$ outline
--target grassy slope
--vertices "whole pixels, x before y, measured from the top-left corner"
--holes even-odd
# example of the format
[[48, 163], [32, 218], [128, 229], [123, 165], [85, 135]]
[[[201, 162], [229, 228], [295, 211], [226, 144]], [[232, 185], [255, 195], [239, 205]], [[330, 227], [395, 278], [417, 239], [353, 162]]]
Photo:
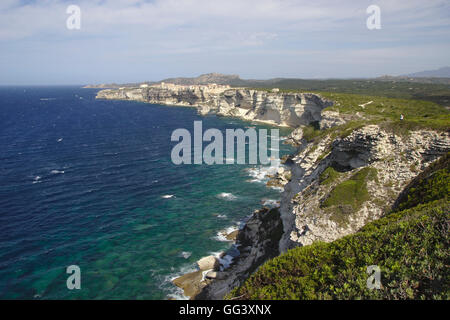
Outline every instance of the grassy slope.
[[[351, 214], [359, 210], [364, 202], [370, 199], [370, 196], [367, 189], [367, 180], [377, 180], [377, 171], [375, 168], [365, 167], [354, 174], [348, 179], [341, 182], [335, 186], [321, 204], [321, 208], [327, 208], [327, 211], [331, 213], [330, 219], [336, 222], [340, 225], [345, 225], [349, 223], [349, 218]], [[331, 182], [333, 179], [337, 179], [340, 174], [331, 167], [328, 167], [322, 174], [320, 178], [321, 182], [326, 184]], [[324, 175], [329, 177], [323, 181]]]
[[[345, 114], [354, 114], [358, 112], [362, 114], [371, 121], [379, 123], [389, 123], [391, 128], [397, 128], [407, 130], [417, 127], [444, 130], [449, 129], [450, 119], [450, 111], [432, 102], [413, 100], [360, 95], [355, 94], [337, 93], [327, 93], [321, 92], [323, 96], [336, 102], [336, 104], [328, 109], [338, 111]], [[373, 100], [373, 102], [363, 107], [359, 106]], [[404, 120], [400, 120], [400, 115], [404, 115]]]
[[[282, 255], [267, 262], [240, 287], [233, 290], [226, 298], [253, 299], [450, 299], [449, 246], [449, 223], [448, 214], [450, 207], [448, 196], [450, 181], [449, 163], [450, 158], [448, 155], [432, 165], [414, 180], [399, 199], [395, 211], [383, 218], [368, 224], [357, 233], [329, 243], [317, 242], [309, 246], [295, 248]], [[382, 286], [380, 290], [369, 290], [366, 284], [368, 276], [365, 269], [371, 265], [378, 265], [381, 269], [381, 280]]]
[[336, 93], [335, 92], [346, 93], [394, 98], [421, 100], [430, 101], [445, 106], [450, 106], [450, 87], [447, 82], [441, 83], [422, 83], [394, 80], [396, 79], [383, 81], [371, 79], [349, 79], [345, 80], [341, 79], [315, 80], [301, 79], [282, 79], [279, 81], [273, 82], [267, 81], [258, 82], [246, 81], [241, 83], [237, 83], [236, 86], [244, 86], [264, 89], [268, 90], [275, 87], [279, 88], [283, 91], [318, 91]]
[[[434, 103], [425, 101], [387, 98], [383, 97], [366, 96], [354, 94], [316, 92], [324, 97], [334, 101], [334, 105], [325, 109], [331, 111], [337, 111], [342, 114], [352, 115], [354, 119], [347, 122], [346, 124], [324, 130], [319, 130], [318, 126], [314, 124], [307, 126], [303, 129], [304, 137], [309, 142], [316, 141], [330, 134], [334, 138], [338, 136], [343, 137], [349, 134], [354, 130], [362, 127], [368, 124], [377, 124], [393, 134], [402, 135], [408, 134], [411, 130], [424, 129], [429, 129], [441, 131], [448, 131], [450, 128], [450, 111]], [[371, 101], [371, 103], [363, 107], [359, 106]], [[404, 120], [400, 120], [400, 115], [404, 116]], [[363, 117], [355, 116], [358, 114]]]
[[[406, 82], [363, 80], [314, 80], [286, 79], [276, 83], [259, 86], [256, 82], [254, 88], [269, 91], [274, 87], [279, 87], [281, 92], [313, 92], [334, 101], [334, 105], [325, 110], [338, 111], [343, 114], [353, 115], [360, 114], [363, 118], [355, 116], [353, 120], [342, 126], [332, 128], [325, 130], [319, 130], [317, 124], [304, 127], [304, 136], [307, 141], [312, 141], [331, 133], [337, 136], [345, 135], [366, 124], [380, 124], [393, 133], [402, 135], [414, 129], [420, 129], [449, 130], [450, 126], [450, 87], [446, 84], [430, 84]], [[370, 101], [374, 101], [364, 107], [359, 106]], [[400, 115], [404, 115], [404, 120], [400, 120]]]

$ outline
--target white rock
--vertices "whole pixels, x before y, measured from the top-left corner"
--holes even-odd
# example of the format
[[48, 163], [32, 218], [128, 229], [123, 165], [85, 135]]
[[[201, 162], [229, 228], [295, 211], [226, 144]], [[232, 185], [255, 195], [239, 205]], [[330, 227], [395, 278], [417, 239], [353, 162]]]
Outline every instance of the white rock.
[[218, 260], [215, 256], [211, 255], [211, 256], [204, 257], [202, 258], [198, 261], [197, 262], [199, 269], [204, 271], [207, 270], [213, 269], [216, 270], [218, 269], [220, 265]]

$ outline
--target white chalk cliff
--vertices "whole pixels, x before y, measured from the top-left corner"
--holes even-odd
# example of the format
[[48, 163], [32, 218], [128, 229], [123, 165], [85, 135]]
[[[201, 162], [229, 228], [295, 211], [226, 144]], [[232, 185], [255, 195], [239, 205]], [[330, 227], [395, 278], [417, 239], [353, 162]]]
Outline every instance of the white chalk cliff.
[[223, 116], [229, 116], [238, 117], [246, 120], [264, 122], [280, 126], [295, 127], [308, 124], [315, 121], [321, 121], [321, 110], [332, 105], [332, 102], [312, 93], [286, 93], [240, 88], [231, 88], [225, 85], [214, 85], [216, 84], [186, 86], [162, 83], [155, 85], [133, 88], [125, 88], [102, 90], [98, 92], [97, 99], [109, 99], [132, 100], [164, 105], [197, 107], [199, 114], [214, 113]]

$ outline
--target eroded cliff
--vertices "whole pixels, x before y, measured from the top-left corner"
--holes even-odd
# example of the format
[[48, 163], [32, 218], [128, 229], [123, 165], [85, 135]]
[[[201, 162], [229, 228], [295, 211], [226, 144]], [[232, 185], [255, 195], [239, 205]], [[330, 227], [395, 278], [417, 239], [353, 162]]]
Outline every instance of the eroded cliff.
[[214, 113], [220, 115], [237, 117], [247, 120], [264, 122], [280, 126], [295, 127], [321, 120], [321, 111], [325, 108], [332, 105], [331, 101], [311, 93], [285, 93], [243, 88], [233, 88], [223, 85], [202, 85], [186, 86], [162, 83], [161, 84], [136, 88], [125, 88], [102, 90], [98, 92], [97, 99], [110, 99], [131, 100], [157, 104], [177, 106], [195, 106], [200, 114]]
[[[139, 88], [125, 88], [99, 91], [97, 98], [132, 100], [168, 105], [196, 107], [201, 114], [211, 113], [295, 128], [285, 141], [298, 147], [297, 152], [286, 159], [286, 163], [273, 178], [270, 183], [284, 188], [279, 209], [265, 209], [255, 212], [237, 236], [236, 243], [240, 255], [229, 268], [218, 273], [215, 278], [202, 281], [202, 290], [197, 298], [220, 299], [232, 289], [238, 286], [268, 259], [291, 248], [310, 245], [316, 241], [330, 242], [356, 232], [369, 222], [379, 219], [389, 212], [399, 195], [412, 179], [425, 169], [436, 159], [450, 151], [449, 114], [447, 110], [417, 102], [379, 98], [369, 104], [361, 102], [353, 96], [343, 96], [346, 100], [335, 103], [319, 95], [308, 93], [288, 93], [213, 85], [182, 86], [170, 84], [161, 84]], [[408, 121], [399, 121], [400, 114], [409, 117]]]
[[448, 132], [440, 132], [429, 130], [416, 130], [404, 135], [397, 135], [377, 125], [366, 125], [344, 136], [326, 135], [316, 142], [302, 144], [301, 151], [292, 158], [290, 182], [286, 184], [281, 201], [281, 217], [283, 221], [284, 231], [280, 244], [280, 251], [283, 252], [290, 248], [301, 245], [308, 245], [316, 241], [330, 242], [357, 231], [366, 224], [383, 216], [391, 207], [399, 194], [412, 178], [422, 171], [433, 161], [450, 150], [450, 138]]

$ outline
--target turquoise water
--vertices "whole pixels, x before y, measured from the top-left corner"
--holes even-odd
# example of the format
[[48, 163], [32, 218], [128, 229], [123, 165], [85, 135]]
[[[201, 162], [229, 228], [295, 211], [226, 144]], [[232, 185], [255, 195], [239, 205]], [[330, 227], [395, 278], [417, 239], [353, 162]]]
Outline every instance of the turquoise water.
[[[175, 165], [171, 163], [170, 152], [175, 143], [170, 142], [170, 134], [177, 128], [193, 129], [193, 121], [203, 120], [203, 129], [245, 128], [251, 124], [236, 119], [197, 115], [195, 108], [170, 107], [123, 101], [107, 101], [95, 100], [96, 90], [71, 87], [48, 87], [14, 88], [0, 88], [0, 245], [0, 298], [69, 299], [164, 299], [171, 295], [180, 297], [180, 290], [171, 283], [170, 279], [194, 268], [195, 262], [203, 256], [230, 248], [230, 243], [217, 240], [218, 232], [231, 226], [235, 226], [266, 200], [279, 199], [279, 191], [265, 187], [265, 181], [262, 177], [265, 167], [245, 165]], [[78, 265], [81, 269], [81, 290], [67, 290], [65, 268], [70, 265]], [[280, 144], [280, 156], [293, 151], [288, 146]], [[253, 124], [257, 128], [271, 128]]]

